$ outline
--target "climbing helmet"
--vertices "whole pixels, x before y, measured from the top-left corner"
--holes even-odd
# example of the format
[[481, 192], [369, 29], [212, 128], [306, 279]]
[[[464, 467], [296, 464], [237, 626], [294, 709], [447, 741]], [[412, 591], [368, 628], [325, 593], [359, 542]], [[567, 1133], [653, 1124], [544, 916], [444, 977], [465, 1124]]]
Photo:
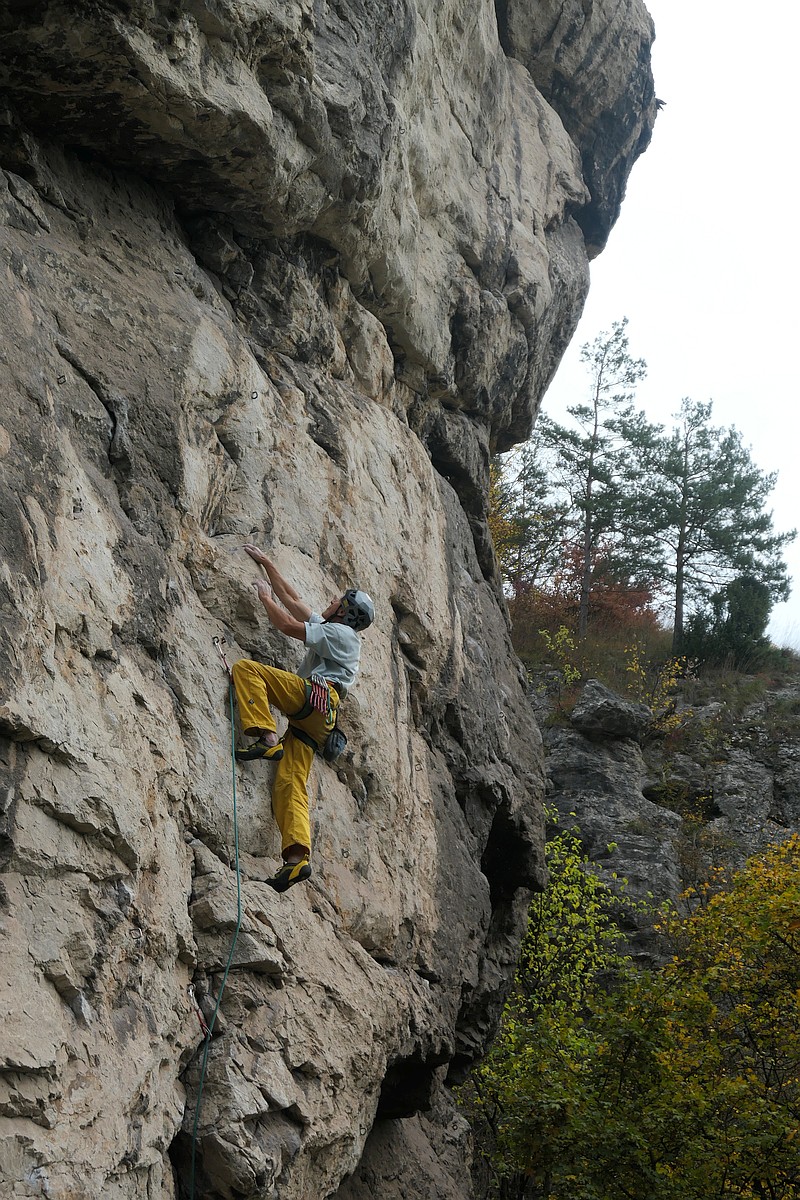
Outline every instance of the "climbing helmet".
[[370, 596], [362, 590], [350, 588], [344, 593], [341, 599], [341, 605], [344, 623], [359, 632], [367, 628], [374, 620], [374, 605]]

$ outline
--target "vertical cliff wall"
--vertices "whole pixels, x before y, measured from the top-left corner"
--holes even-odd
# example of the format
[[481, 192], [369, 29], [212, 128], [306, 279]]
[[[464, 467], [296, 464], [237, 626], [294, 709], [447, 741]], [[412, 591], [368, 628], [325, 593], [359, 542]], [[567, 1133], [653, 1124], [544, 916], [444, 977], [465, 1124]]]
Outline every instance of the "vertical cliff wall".
[[486, 1043], [507, 987], [530, 889], [542, 886], [540, 742], [511, 647], [486, 526], [487, 455], [524, 435], [584, 303], [588, 262], [616, 215], [629, 165], [647, 141], [655, 112], [647, 57], [653, 29], [641, 6], [589, 4], [522, 39], [514, 4], [333, 2], [39, 3], [1, 12], [0, 211], [2, 614], [0, 715], [3, 985], [0, 1030], [0, 1175], [15, 1196], [158, 1198], [186, 1194], [202, 1039], [194, 1000], [216, 995], [237, 918], [228, 693], [212, 639], [224, 638], [228, 653], [293, 667], [296, 648], [267, 625], [241, 543], [259, 541], [315, 607], [351, 583], [374, 595], [378, 620], [364, 637], [362, 678], [343, 711], [349, 753], [335, 769], [318, 764], [311, 779], [315, 876], [282, 898], [263, 884], [278, 856], [264, 763], [237, 771], [243, 918], [196, 1131], [198, 1197], [262, 1197], [465, 1196], [463, 1129], [444, 1086]]

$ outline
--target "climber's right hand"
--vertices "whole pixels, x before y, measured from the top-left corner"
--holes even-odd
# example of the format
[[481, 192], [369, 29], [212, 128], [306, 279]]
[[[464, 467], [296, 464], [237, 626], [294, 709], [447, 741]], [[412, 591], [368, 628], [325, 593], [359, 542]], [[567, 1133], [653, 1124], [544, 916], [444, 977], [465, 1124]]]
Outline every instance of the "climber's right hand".
[[265, 565], [269, 562], [268, 556], [261, 551], [255, 544], [246, 543], [243, 548], [248, 555], [255, 561]]

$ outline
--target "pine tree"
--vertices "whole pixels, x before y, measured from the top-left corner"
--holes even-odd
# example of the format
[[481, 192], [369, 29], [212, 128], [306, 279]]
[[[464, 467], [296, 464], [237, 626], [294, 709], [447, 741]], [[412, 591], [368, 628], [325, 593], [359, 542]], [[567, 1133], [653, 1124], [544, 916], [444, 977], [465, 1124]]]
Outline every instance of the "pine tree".
[[684, 399], [673, 430], [643, 449], [640, 471], [642, 476], [637, 520], [648, 528], [653, 544], [660, 546], [663, 577], [669, 587], [674, 608], [673, 653], [681, 653], [687, 609], [700, 606], [710, 595], [741, 574], [766, 585], [773, 600], [787, 597], [790, 585], [781, 552], [796, 532], [774, 533], [771, 514], [765, 507], [777, 476], [758, 470], [738, 430], [711, 426], [712, 405]]
[[631, 357], [626, 329], [628, 319], [623, 319], [582, 348], [581, 359], [589, 369], [591, 380], [590, 396], [587, 402], [569, 407], [567, 411], [576, 423], [577, 429], [562, 426], [546, 417], [540, 417], [537, 427], [538, 438], [554, 462], [554, 485], [566, 495], [575, 514], [576, 531], [580, 546], [580, 587], [578, 633], [585, 638], [588, 624], [594, 564], [602, 541], [617, 531], [627, 507], [630, 459], [623, 451], [623, 429], [635, 421], [632, 400], [636, 386], [647, 373], [645, 361]]
[[781, 552], [796, 532], [775, 533], [767, 503], [777, 476], [759, 470], [736, 429], [712, 426], [712, 405], [684, 400], [672, 430], [653, 424], [631, 404], [635, 388], [646, 372], [645, 361], [631, 357], [624, 319], [583, 348], [581, 358], [591, 371], [590, 400], [567, 409], [575, 425], [565, 426], [541, 415], [532, 444], [508, 459], [515, 461], [512, 473], [494, 481], [496, 541], [508, 589], [517, 601], [535, 591], [568, 596], [578, 610], [578, 635], [585, 638], [594, 596], [616, 590], [620, 596], [661, 594], [673, 609], [673, 654], [683, 654], [686, 620], [694, 612], [693, 640], [713, 595], [724, 605], [725, 589], [739, 576], [767, 589], [770, 603], [787, 597], [790, 585]]

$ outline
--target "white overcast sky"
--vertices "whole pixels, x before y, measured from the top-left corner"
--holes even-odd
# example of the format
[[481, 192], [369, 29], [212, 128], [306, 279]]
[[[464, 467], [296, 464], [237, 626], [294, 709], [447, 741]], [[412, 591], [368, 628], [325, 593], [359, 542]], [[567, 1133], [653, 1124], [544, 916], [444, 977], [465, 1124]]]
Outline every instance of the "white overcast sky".
[[[652, 420], [668, 424], [684, 396], [713, 403], [713, 424], [738, 427], [759, 468], [779, 475], [771, 500], [776, 530], [800, 528], [800, 264], [797, 201], [800, 179], [797, 124], [797, 56], [800, 45], [800, 6], [792, 0], [763, 0], [757, 7], [734, 0], [648, 0], [657, 31], [652, 60], [657, 96], [665, 101], [649, 148], [634, 166], [620, 217], [603, 254], [592, 264], [589, 298], [579, 327], [544, 401], [544, 412], [563, 420], [566, 405], [585, 398], [588, 378], [578, 359], [579, 347], [626, 315], [631, 354], [646, 359], [649, 375], [637, 391], [637, 401]], [[794, 582], [792, 598], [774, 609], [768, 633], [776, 643], [800, 649], [800, 536], [785, 556]]]

